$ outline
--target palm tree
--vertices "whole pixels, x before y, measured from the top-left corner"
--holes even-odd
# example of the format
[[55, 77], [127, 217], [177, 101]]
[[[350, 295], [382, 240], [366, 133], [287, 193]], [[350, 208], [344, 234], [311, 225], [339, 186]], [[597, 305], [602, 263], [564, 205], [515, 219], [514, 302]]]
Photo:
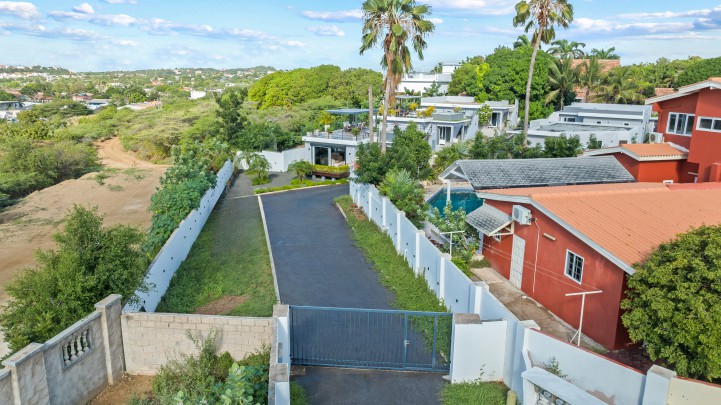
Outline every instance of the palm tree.
[[568, 58], [558, 59], [554, 63], [550, 65], [548, 78], [549, 84], [554, 90], [548, 93], [544, 103], [548, 104], [558, 100], [559, 110], [563, 108], [567, 95], [574, 91], [575, 86], [579, 83], [579, 67], [573, 67], [573, 58], [567, 57]]
[[631, 104], [643, 102], [644, 98], [640, 92], [639, 87], [633, 78], [630, 69], [626, 68], [616, 68], [610, 72], [596, 92], [593, 100], [604, 103]]
[[249, 161], [249, 166], [245, 173], [253, 177], [252, 181], [252, 185], [264, 184], [269, 182], [269, 172], [272, 168], [272, 166], [268, 160], [263, 155], [257, 154]]
[[366, 0], [362, 5], [364, 24], [363, 23], [361, 54], [382, 42], [384, 56], [381, 62], [381, 66], [387, 69], [384, 85], [385, 86], [383, 117], [380, 139], [382, 152], [386, 152], [387, 124], [387, 116], [394, 94], [395, 89], [403, 74], [412, 71], [411, 51], [406, 43], [410, 39], [413, 49], [420, 59], [423, 60], [423, 50], [428, 46], [424, 38], [436, 29], [434, 24], [427, 19], [431, 12], [430, 6], [423, 4], [417, 5], [415, 0]]
[[297, 181], [303, 181], [306, 177], [312, 173], [313, 169], [313, 165], [309, 162], [304, 160], [299, 161], [294, 161], [288, 165], [288, 170], [294, 172], [295, 172]]
[[591, 91], [594, 91], [600, 83], [602, 70], [602, 69], [597, 57], [592, 57], [582, 65], [582, 70], [579, 82], [584, 88], [585, 93], [584, 100], [588, 99]]
[[585, 48], [586, 44], [581, 42], [572, 41], [570, 42], [564, 38], [560, 40], [556, 40], [551, 43], [553, 46], [548, 49], [548, 53], [554, 56], [561, 58], [583, 59], [585, 56], [585, 52], [580, 48]]
[[513, 49], [516, 49], [524, 47], [530, 47], [531, 45], [530, 40], [527, 35], [524, 34], [517, 37], [513, 44]]
[[536, 58], [541, 42], [548, 43], [555, 38], [555, 26], [558, 25], [567, 28], [573, 20], [573, 6], [565, 0], [523, 0], [515, 5], [516, 14], [513, 20], [514, 27], [525, 26], [525, 32], [533, 31], [533, 51], [530, 63], [528, 80], [526, 89], [524, 125], [524, 133], [528, 133], [530, 102], [530, 96], [533, 72]]
[[592, 48], [590, 55], [602, 60], [611, 60], [620, 59], [620, 56], [614, 53], [616, 49], [615, 47], [611, 47], [607, 49], [600, 49]]

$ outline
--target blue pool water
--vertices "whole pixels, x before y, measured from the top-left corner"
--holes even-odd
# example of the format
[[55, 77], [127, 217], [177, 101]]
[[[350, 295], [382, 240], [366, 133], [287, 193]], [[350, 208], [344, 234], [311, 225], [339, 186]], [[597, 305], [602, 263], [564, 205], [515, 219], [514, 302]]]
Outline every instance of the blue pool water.
[[[451, 203], [453, 211], [463, 208], [467, 214], [483, 205], [483, 200], [477, 197], [474, 191], [470, 189], [451, 189]], [[431, 206], [431, 211], [434, 208], [438, 208], [442, 215], [447, 202], [447, 191], [445, 188], [440, 190], [428, 200], [428, 204]]]

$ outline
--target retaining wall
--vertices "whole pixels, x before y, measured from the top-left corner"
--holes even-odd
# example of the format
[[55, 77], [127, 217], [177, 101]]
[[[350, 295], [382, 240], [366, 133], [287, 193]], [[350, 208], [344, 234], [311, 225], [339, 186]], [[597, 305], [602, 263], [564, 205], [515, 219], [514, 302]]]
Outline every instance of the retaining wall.
[[[267, 159], [271, 166], [270, 172], [288, 172], [288, 166], [295, 161], [305, 160], [306, 161], [311, 161], [311, 152], [310, 147], [300, 146], [299, 147], [281, 152], [269, 151], [262, 151], [259, 153]], [[242, 169], [247, 169], [247, 165], [246, 162], [241, 162], [240, 165]]]
[[179, 358], [182, 354], [191, 354], [197, 352], [193, 342], [188, 338], [188, 334], [203, 338], [207, 337], [214, 329], [216, 333], [219, 352], [228, 351], [234, 359], [238, 359], [270, 345], [273, 318], [214, 316], [187, 314], [141, 313], [123, 313], [121, 321], [124, 347], [126, 370], [129, 374], [152, 375], [169, 359]]
[[199, 234], [222, 194], [233, 172], [233, 164], [228, 160], [217, 174], [216, 186], [208, 190], [201, 200], [198, 208], [191, 211], [169, 238], [148, 268], [146, 280], [151, 286], [151, 290], [147, 292], [136, 292], [140, 302], [126, 305], [125, 311], [133, 312], [143, 310], [147, 312], [154, 312], [167, 289], [174, 274], [186, 258]]

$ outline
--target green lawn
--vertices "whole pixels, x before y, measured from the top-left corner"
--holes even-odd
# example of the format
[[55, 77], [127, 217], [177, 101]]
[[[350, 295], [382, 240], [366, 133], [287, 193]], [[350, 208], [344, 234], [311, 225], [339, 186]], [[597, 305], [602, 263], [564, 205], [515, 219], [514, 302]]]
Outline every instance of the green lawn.
[[[157, 308], [157, 312], [186, 313], [194, 313], [207, 304], [218, 304], [219, 314], [239, 316], [271, 316], [276, 297], [264, 229], [256, 197], [222, 200], [212, 213], [200, 235], [194, 244], [188, 257], [178, 270], [171, 282], [168, 290]], [[245, 297], [245, 302], [231, 308], [224, 308], [223, 302], [218, 300], [224, 297]]]
[[508, 389], [503, 383], [481, 382], [474, 382], [472, 383], [449, 384], [443, 387], [441, 394], [441, 400], [444, 405], [457, 405], [468, 404], [491, 405], [505, 405]]

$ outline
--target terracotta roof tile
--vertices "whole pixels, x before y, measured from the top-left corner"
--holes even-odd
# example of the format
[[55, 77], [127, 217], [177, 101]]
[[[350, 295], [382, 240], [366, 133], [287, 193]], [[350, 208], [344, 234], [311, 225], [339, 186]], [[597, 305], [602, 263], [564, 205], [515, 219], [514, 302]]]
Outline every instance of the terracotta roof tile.
[[602, 247], [620, 260], [629, 265], [642, 261], [661, 243], [669, 241], [679, 234], [686, 232], [692, 227], [721, 224], [721, 183], [690, 184], [628, 183], [620, 184], [535, 188], [489, 191], [489, 193], [530, 197], [535, 202]]
[[678, 156], [682, 157], [687, 156], [687, 153], [678, 149], [667, 143], [662, 143], [658, 144], [626, 144], [621, 146], [639, 157], [674, 157]]

